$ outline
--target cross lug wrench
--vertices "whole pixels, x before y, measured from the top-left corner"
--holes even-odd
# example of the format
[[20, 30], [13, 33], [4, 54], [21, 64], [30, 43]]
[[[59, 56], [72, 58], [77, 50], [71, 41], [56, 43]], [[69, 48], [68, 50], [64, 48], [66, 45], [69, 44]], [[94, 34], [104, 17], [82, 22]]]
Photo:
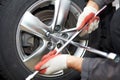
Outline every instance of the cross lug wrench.
[[[72, 40], [80, 33], [86, 28], [88, 24], [84, 25], [84, 27], [81, 27], [83, 28], [78, 30], [77, 28], [75, 34], [64, 44], [61, 48], [57, 50], [56, 54], [60, 53]], [[33, 77], [39, 73], [39, 71], [35, 71], [35, 72], [27, 77], [26, 80], [31, 80], [33, 78], [35, 78]], [[94, 15], [97, 16], [102, 10], [106, 8], [106, 6], [103, 7], [103, 8], [98, 11], [99, 12]], [[73, 31], [76, 29], [73, 29], [71, 30], [70, 31], [74, 30]], [[66, 30], [66, 32], [67, 32], [67, 31]], [[69, 31], [68, 30], [68, 32], [69, 32]]]

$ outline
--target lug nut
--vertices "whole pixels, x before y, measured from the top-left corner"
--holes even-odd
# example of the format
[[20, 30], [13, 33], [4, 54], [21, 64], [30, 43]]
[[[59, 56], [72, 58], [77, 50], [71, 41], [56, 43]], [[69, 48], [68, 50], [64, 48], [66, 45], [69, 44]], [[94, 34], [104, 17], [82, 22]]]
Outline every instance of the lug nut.
[[46, 32], [46, 36], [49, 37], [50, 36], [50, 32]]
[[60, 25], [56, 25], [54, 29], [56, 31], [60, 31], [61, 30], [61, 26]]
[[59, 48], [63, 45], [60, 43], [59, 43], [57, 44], [57, 48]]
[[54, 48], [52, 42], [48, 42], [47, 46], [49, 50], [52, 50]]
[[63, 38], [68, 38], [68, 34], [64, 33], [62, 35]]

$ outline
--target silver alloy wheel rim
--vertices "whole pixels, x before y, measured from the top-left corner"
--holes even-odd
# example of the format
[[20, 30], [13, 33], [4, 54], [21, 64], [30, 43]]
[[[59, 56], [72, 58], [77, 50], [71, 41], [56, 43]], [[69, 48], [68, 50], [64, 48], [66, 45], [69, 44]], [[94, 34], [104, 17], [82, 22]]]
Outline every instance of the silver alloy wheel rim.
[[[34, 71], [34, 65], [36, 65], [44, 54], [48, 52], [47, 43], [48, 45], [49, 41], [46, 37], [39, 37], [38, 43], [39, 43], [37, 47], [37, 48], [32, 52], [37, 54], [38, 53], [40, 54], [38, 55], [34, 58], [30, 59], [30, 60], [28, 59], [30, 55], [26, 55], [24, 50], [23, 47], [21, 39], [23, 36], [21, 34], [22, 31], [21, 28], [22, 17], [21, 19], [18, 26], [16, 37], [16, 47], [17, 45], [18, 54], [20, 58], [25, 65], [30, 71]], [[48, 4], [54, 5], [53, 2], [52, 2], [49, 0], [44, 0], [40, 1], [40, 0], [36, 2], [27, 9], [27, 11], [31, 12], [32, 13], [40, 7], [43, 7], [43, 5], [46, 6], [50, 5]], [[72, 1], [71, 9], [70, 7], [70, 12], [75, 16], [73, 17], [77, 19], [78, 16], [81, 12], [80, 8], [74, 3]], [[80, 57], [83, 57], [85, 53], [85, 50], [81, 48], [76, 48], [76, 49], [72, 55]], [[65, 72], [61, 71], [56, 73], [52, 75], [44, 75], [42, 76], [50, 77], [54, 77], [62, 75], [69, 71], [69, 70], [67, 71], [63, 71]], [[80, 43], [84, 45], [87, 45], [88, 43], [88, 41], [86, 40], [80, 40]], [[51, 10], [46, 10], [46, 14], [48, 14], [47, 16], [53, 13], [54, 9], [53, 11]], [[39, 12], [34, 15], [38, 17], [39, 16]], [[32, 34], [28, 34], [30, 35], [34, 36]], [[33, 42], [31, 38], [30, 41], [31, 41]], [[48, 18], [51, 19], [51, 17]], [[44, 10], [43, 13], [45, 12]]]

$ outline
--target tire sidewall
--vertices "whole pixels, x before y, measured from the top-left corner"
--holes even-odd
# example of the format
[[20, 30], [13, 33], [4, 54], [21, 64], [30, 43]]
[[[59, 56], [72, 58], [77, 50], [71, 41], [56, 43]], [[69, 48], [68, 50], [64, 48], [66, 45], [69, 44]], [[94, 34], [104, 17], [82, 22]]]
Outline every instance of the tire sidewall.
[[27, 77], [29, 72], [25, 66], [23, 64], [20, 59], [18, 55], [16, 44], [16, 33], [18, 24], [25, 11], [27, 10], [27, 8], [35, 2], [38, 0], [17, 0], [19, 1], [14, 0], [8, 1], [10, 0], [7, 0], [3, 3], [5, 3], [2, 7], [1, 9], [0, 7], [1, 13], [0, 12], [1, 21], [0, 19], [1, 28], [2, 28], [0, 32], [1, 39], [0, 43], [1, 41], [0, 49], [1, 47], [1, 51], [2, 53], [0, 54], [2, 57], [2, 59], [5, 64], [5, 66], [8, 71], [9, 76], [12, 76], [14, 76], [14, 79], [13, 78], [13, 77], [12, 78], [12, 80], [14, 80], [15, 79], [19, 80], [23, 80]]

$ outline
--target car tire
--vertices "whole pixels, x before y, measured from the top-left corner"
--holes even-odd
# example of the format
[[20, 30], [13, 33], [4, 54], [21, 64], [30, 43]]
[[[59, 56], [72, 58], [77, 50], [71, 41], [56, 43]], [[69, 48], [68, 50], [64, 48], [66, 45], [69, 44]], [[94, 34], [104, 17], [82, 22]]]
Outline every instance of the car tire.
[[[18, 56], [18, 51], [16, 45], [17, 45], [16, 40], [16, 36], [18, 25], [20, 21], [21, 18], [25, 12], [33, 3], [37, 2], [38, 0], [1, 0], [0, 3], [1, 3], [0, 8], [0, 28], [1, 26], [0, 33], [0, 38], [1, 36], [0, 43], [0, 68], [2, 76], [6, 79], [4, 80], [25, 80], [26, 77], [32, 73], [32, 71], [31, 71], [25, 66], [21, 60], [19, 54]], [[54, 77], [47, 77], [39, 75], [36, 75], [34, 79], [35, 80], [80, 80], [80, 73], [76, 71], [73, 70], [67, 73], [67, 74]], [[83, 8], [85, 5], [86, 4], [84, 0], [72, 0], [73, 2], [83, 9]], [[40, 0], [39, 1], [43, 1], [44, 0]]]

